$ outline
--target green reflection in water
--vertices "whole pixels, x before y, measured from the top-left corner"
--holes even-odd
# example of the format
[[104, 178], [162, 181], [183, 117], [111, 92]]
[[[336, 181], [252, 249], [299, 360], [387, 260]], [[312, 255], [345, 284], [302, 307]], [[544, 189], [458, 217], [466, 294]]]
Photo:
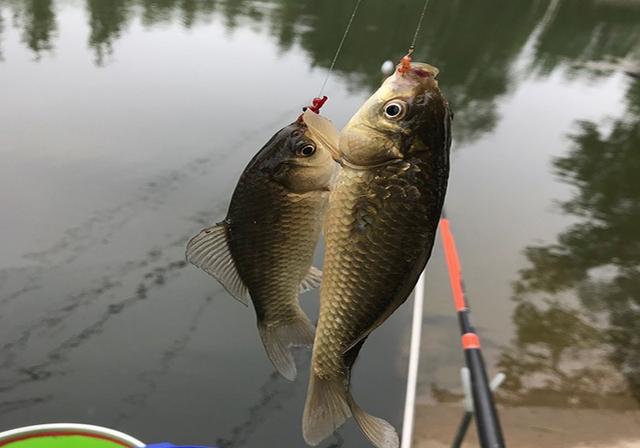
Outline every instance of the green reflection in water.
[[[640, 40], [640, 4], [636, 2], [604, 2], [597, 0], [526, 0], [505, 2], [497, 0], [435, 0], [430, 3], [423, 31], [418, 43], [416, 59], [429, 61], [441, 69], [441, 82], [456, 112], [455, 138], [459, 143], [472, 140], [493, 129], [498, 119], [497, 104], [500, 97], [508, 93], [521, 75], [527, 76], [529, 71], [544, 75], [563, 63], [575, 72], [594, 69], [585, 64], [589, 62], [616, 62], [624, 58], [635, 61], [640, 60], [637, 44]], [[352, 8], [352, 3], [341, 0], [309, 1], [289, 0], [85, 0], [90, 30], [88, 44], [93, 50], [97, 64], [105, 64], [105, 57], [112, 52], [113, 44], [123, 33], [135, 17], [146, 26], [177, 22], [188, 28], [220, 16], [229, 32], [244, 24], [269, 32], [283, 52], [298, 44], [310, 57], [312, 65], [328, 68]], [[406, 51], [422, 0], [399, 0], [390, 7], [388, 0], [368, 0], [360, 10], [336, 68], [336, 73], [355, 90], [373, 91], [380, 82], [379, 65], [386, 59], [397, 60]], [[56, 27], [55, 8], [51, 0], [0, 0], [0, 8], [6, 4], [22, 29], [24, 43], [39, 57], [43, 51], [53, 47]], [[523, 74], [514, 73], [514, 63], [532, 38], [536, 39], [530, 70]]]
[[[0, 37], [2, 36], [4, 29], [4, 20], [2, 15], [2, 11], [0, 8]], [[0, 62], [2, 62], [4, 60], [2, 50], [1, 44], [0, 46]]]
[[[576, 73], [586, 68], [583, 64], [595, 61], [615, 61], [629, 56], [638, 61], [640, 57], [640, 32], [639, 19], [640, 3], [632, 1], [596, 1], [564, 0], [559, 2], [553, 13], [553, 17], [546, 26], [536, 46], [533, 62], [536, 69], [545, 74], [550, 72], [560, 65], [568, 65], [570, 70]], [[594, 68], [594, 74], [598, 72], [598, 68]]]
[[89, 45], [95, 50], [97, 63], [102, 64], [104, 60], [105, 54], [111, 54], [113, 41], [118, 38], [126, 25], [130, 14], [129, 4], [129, 0], [112, 0], [108, 2], [100, 0], [87, 0], [87, 7], [89, 14], [89, 18], [91, 33], [89, 37]]
[[626, 114], [612, 123], [610, 131], [604, 132], [598, 123], [582, 121], [571, 138], [573, 145], [567, 156], [554, 159], [554, 167], [558, 178], [576, 188], [573, 197], [560, 205], [564, 212], [577, 218], [577, 222], [559, 234], [554, 244], [526, 247], [525, 254], [530, 266], [520, 271], [520, 277], [515, 286], [517, 305], [513, 317], [517, 335], [512, 346], [503, 353], [499, 364], [509, 378], [502, 398], [522, 403], [592, 406], [631, 407], [630, 396], [640, 401], [640, 181], [640, 79], [631, 83], [627, 96]]
[[[22, 40], [33, 52], [36, 59], [40, 59], [43, 52], [53, 48], [53, 39], [57, 29], [54, 5], [52, 0], [13, 0], [7, 3], [11, 9], [14, 22], [20, 26], [22, 30]], [[4, 6], [5, 2], [0, 2], [0, 6]]]

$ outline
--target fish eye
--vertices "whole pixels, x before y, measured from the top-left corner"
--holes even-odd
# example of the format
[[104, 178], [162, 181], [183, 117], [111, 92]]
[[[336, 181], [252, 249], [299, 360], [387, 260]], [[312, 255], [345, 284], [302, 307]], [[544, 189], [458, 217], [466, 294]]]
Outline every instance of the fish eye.
[[396, 100], [397, 101], [392, 101], [388, 103], [384, 107], [384, 113], [385, 117], [389, 119], [394, 120], [401, 118], [404, 114], [406, 109], [405, 104], [401, 102]]
[[303, 157], [308, 157], [312, 156], [315, 152], [316, 150], [315, 146], [311, 144], [307, 144], [297, 149], [296, 152], [297, 155]]

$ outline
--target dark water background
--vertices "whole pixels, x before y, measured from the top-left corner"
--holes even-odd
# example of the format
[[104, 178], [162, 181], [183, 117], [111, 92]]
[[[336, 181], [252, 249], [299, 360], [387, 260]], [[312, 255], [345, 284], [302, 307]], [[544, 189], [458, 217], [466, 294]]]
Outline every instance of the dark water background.
[[[47, 421], [75, 421], [116, 427], [147, 441], [220, 444], [225, 447], [303, 446], [300, 425], [309, 356], [300, 355], [300, 378], [292, 385], [274, 375], [257, 337], [253, 313], [236, 303], [211, 278], [184, 263], [184, 244], [198, 229], [223, 217], [237, 176], [255, 151], [317, 93], [353, 6], [352, 2], [275, 0], [0, 0], [0, 421], [0, 430]], [[457, 239], [468, 291], [491, 371], [503, 370], [509, 377], [498, 398], [507, 413], [510, 405], [638, 410], [640, 389], [640, 2], [631, 0], [471, 1], [431, 0], [415, 57], [440, 67], [440, 82], [455, 111], [452, 171], [447, 207]], [[323, 110], [340, 127], [380, 82], [380, 63], [402, 56], [411, 37], [422, 1], [364, 0], [326, 92], [331, 98]], [[454, 400], [460, 392], [458, 370], [463, 359], [439, 245], [429, 266], [419, 401], [434, 406]], [[354, 372], [354, 394], [365, 408], [401, 426], [411, 310], [409, 302], [369, 339]], [[363, 446], [362, 438], [351, 423], [324, 446]], [[315, 317], [317, 293], [301, 299]]]

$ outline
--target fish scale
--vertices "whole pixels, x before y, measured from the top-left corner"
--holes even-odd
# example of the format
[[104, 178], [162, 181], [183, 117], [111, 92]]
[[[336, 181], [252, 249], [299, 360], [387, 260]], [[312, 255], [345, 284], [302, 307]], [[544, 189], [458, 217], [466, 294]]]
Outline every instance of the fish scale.
[[[352, 366], [343, 363], [343, 352], [360, 336], [368, 330], [385, 311], [398, 287], [407, 277], [420, 253], [432, 242], [439, 211], [434, 207], [429, 194], [420, 195], [428, 200], [405, 202], [409, 192], [419, 189], [413, 182], [419, 178], [421, 188], [428, 190], [428, 177], [418, 164], [400, 162], [374, 170], [360, 170], [342, 168], [331, 196], [325, 224], [325, 238], [327, 242], [323, 280], [321, 287], [321, 313], [323, 317], [318, 324], [314, 361], [314, 372], [322, 379], [336, 379]], [[367, 215], [363, 214], [362, 198], [367, 200]], [[403, 240], [409, 235], [413, 240], [411, 245], [406, 245]], [[345, 209], [353, 212], [345, 214]]]
[[228, 215], [233, 229], [230, 240], [230, 246], [239, 274], [250, 291], [257, 314], [264, 317], [271, 325], [288, 322], [297, 317], [296, 309], [291, 307], [292, 298], [297, 301], [299, 285], [311, 266], [314, 250], [319, 235], [328, 192], [314, 192], [301, 195], [292, 194], [279, 184], [267, 181], [251, 171], [242, 176], [232, 202]]

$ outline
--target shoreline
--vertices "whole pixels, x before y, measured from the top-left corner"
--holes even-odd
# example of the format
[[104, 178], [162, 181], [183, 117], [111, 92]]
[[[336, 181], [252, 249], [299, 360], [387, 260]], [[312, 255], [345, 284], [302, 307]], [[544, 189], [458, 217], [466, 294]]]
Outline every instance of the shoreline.
[[[606, 409], [583, 409], [540, 407], [510, 407], [500, 406], [499, 410], [506, 443], [510, 446], [520, 448], [640, 448], [640, 410], [621, 411]], [[458, 404], [441, 404], [437, 405], [417, 405], [415, 413], [414, 448], [439, 448], [450, 447], [456, 430], [463, 414], [463, 408]], [[479, 447], [473, 423], [463, 444], [464, 448]]]

